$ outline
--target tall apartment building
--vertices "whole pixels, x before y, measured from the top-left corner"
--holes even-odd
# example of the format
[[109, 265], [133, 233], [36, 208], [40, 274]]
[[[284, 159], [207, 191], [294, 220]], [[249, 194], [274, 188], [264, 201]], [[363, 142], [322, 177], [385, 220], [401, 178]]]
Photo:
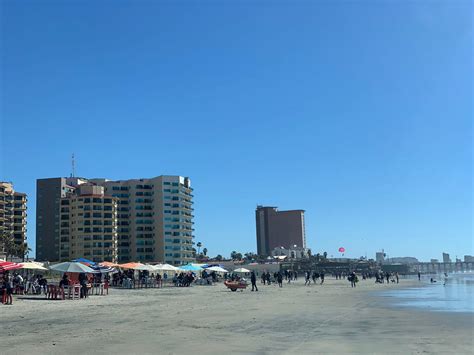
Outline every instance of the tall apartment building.
[[59, 257], [61, 261], [65, 261], [83, 257], [96, 262], [103, 261], [117, 262], [117, 199], [113, 197], [104, 195], [104, 188], [101, 186], [97, 186], [87, 183], [81, 185], [72, 193], [61, 199], [60, 218], [60, 230]]
[[75, 191], [78, 186], [87, 182], [87, 180], [80, 178], [58, 178], [37, 179], [36, 198], [36, 259], [40, 261], [59, 261], [60, 239], [60, 207], [61, 199], [65, 197], [69, 194]]
[[27, 195], [24, 193], [14, 191], [13, 184], [8, 182], [0, 182], [0, 233], [6, 233], [12, 236], [15, 243], [19, 245], [26, 243], [27, 221], [26, 219], [27, 215]]
[[[194, 261], [193, 245], [193, 213], [192, 190], [189, 178], [178, 176], [160, 176], [155, 178], [112, 181], [105, 179], [82, 179], [80, 183], [76, 181], [69, 184], [61, 178], [44, 180], [56, 180], [53, 187], [48, 187], [51, 191], [50, 195], [44, 192], [44, 196], [40, 198], [38, 191], [38, 200], [47, 198], [59, 201], [69, 193], [80, 185], [86, 182], [104, 187], [104, 196], [114, 197], [117, 203], [116, 207], [117, 219], [116, 225], [117, 231], [117, 257], [119, 262], [136, 261], [148, 262], [159, 261], [177, 265], [185, 264]], [[47, 219], [49, 225], [49, 230], [53, 231], [52, 224], [57, 226], [54, 230], [54, 237], [57, 245], [52, 246], [53, 250], [49, 254], [57, 253], [57, 259], [47, 258], [42, 259], [59, 260], [60, 231], [59, 205], [52, 201], [41, 201], [42, 205], [51, 207], [54, 213], [38, 208], [37, 215], [42, 215], [43, 228]], [[37, 228], [37, 246], [38, 238], [43, 239], [42, 245], [47, 245], [48, 240], [44, 241], [47, 237], [44, 233], [45, 229], [39, 234]], [[58, 197], [64, 187], [66, 191], [62, 197]]]
[[448, 253], [444, 253], [443, 251], [442, 255], [443, 259], [443, 263], [451, 263], [451, 259], [449, 254]]
[[296, 246], [302, 248], [306, 248], [305, 226], [304, 217], [304, 210], [277, 211], [277, 207], [271, 207], [257, 206], [256, 213], [256, 225], [257, 247], [257, 253], [260, 255], [271, 255], [272, 250], [278, 247], [283, 247], [286, 249]]
[[189, 178], [178, 176], [161, 176], [149, 179], [138, 179], [114, 181], [95, 179], [90, 181], [105, 187], [105, 193], [118, 198], [118, 253], [120, 262], [133, 261], [161, 261], [176, 265], [186, 264], [195, 260], [193, 252], [193, 208], [191, 183]]

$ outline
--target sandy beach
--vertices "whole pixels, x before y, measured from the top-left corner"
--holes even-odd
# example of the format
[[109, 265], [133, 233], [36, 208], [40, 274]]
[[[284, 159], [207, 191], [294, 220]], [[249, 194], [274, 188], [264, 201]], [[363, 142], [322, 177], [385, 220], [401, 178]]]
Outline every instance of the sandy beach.
[[473, 354], [473, 317], [469, 314], [439, 313], [392, 307], [386, 299], [375, 296], [371, 291], [410, 286], [414, 281], [403, 280], [399, 285], [375, 285], [373, 281], [361, 281], [356, 289], [352, 289], [347, 281], [327, 279], [324, 285], [304, 286], [304, 281], [300, 279], [295, 283], [283, 287], [259, 285], [259, 292], [230, 292], [222, 284], [184, 288], [143, 289], [133, 290], [112, 289], [109, 296], [94, 296], [78, 301], [57, 301], [17, 299], [13, 306], [0, 306], [2, 329], [0, 340], [2, 354], [77, 354], [81, 353], [122, 354], [182, 354], [197, 353], [316, 354], [372, 353], [383, 354]]

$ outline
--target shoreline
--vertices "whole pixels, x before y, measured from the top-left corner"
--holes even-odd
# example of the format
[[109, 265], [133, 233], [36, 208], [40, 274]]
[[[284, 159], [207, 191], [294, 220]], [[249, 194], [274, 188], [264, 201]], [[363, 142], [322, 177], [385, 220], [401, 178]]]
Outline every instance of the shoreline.
[[18, 300], [11, 306], [0, 308], [0, 315], [7, 328], [1, 335], [2, 353], [13, 354], [21, 353], [56, 354], [65, 352], [75, 354], [90, 352], [99, 353], [183, 354], [193, 352], [218, 353], [293, 354], [335, 354], [364, 353], [388, 354], [445, 353], [472, 354], [473, 317], [391, 307], [384, 299], [372, 293], [416, 286], [406, 279], [399, 284], [379, 285], [372, 280], [362, 280], [353, 290], [346, 280], [326, 279], [324, 285], [304, 286], [304, 279], [288, 285], [284, 283], [283, 288], [258, 284], [259, 292], [230, 292], [223, 285], [176, 288], [127, 290], [111, 289], [110, 296], [92, 296], [86, 300], [72, 301], [42, 301]]

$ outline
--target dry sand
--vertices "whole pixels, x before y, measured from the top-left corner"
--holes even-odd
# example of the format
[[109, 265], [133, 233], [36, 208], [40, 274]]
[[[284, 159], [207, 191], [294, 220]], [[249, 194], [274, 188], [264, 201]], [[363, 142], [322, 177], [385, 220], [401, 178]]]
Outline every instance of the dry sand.
[[303, 286], [303, 279], [282, 288], [259, 285], [259, 292], [230, 292], [221, 284], [205, 287], [124, 290], [112, 289], [110, 296], [91, 296], [87, 300], [71, 301], [17, 300], [13, 306], [0, 306], [0, 318], [2, 326], [0, 337], [0, 354], [76, 354], [80, 353], [131, 354], [246, 353], [269, 354], [339, 354], [343, 353], [412, 354], [473, 354], [473, 316], [466, 314], [438, 313], [391, 307], [386, 299], [374, 296], [368, 291], [399, 288], [410, 285], [411, 281], [403, 281], [398, 285], [375, 285], [373, 281], [361, 281], [356, 289], [351, 289], [348, 282], [327, 279], [324, 285]]

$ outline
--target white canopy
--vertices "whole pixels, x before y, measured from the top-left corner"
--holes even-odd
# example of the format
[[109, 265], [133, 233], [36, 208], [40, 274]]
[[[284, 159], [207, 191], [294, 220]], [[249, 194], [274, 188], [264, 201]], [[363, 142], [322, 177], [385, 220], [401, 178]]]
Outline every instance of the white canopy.
[[178, 268], [173, 266], [169, 264], [156, 264], [158, 265], [154, 265], [154, 270], [159, 271], [179, 271], [179, 269]]
[[241, 268], [243, 267], [233, 270], [233, 272], [238, 273], [250, 273], [251, 271], [245, 268]]
[[204, 270], [211, 271], [225, 273], [229, 272], [225, 269], [221, 267], [217, 266], [213, 266], [211, 267], [210, 267]]
[[95, 271], [91, 268], [81, 263], [77, 262], [65, 262], [49, 266], [51, 270], [59, 272], [81, 273], [93, 273], [97, 272]]
[[26, 262], [19, 264], [22, 265], [22, 269], [39, 270], [47, 270], [47, 268], [46, 268], [39, 263], [33, 262]]
[[151, 265], [147, 264], [142, 264], [135, 267], [134, 270], [145, 271], [155, 271], [155, 267]]

